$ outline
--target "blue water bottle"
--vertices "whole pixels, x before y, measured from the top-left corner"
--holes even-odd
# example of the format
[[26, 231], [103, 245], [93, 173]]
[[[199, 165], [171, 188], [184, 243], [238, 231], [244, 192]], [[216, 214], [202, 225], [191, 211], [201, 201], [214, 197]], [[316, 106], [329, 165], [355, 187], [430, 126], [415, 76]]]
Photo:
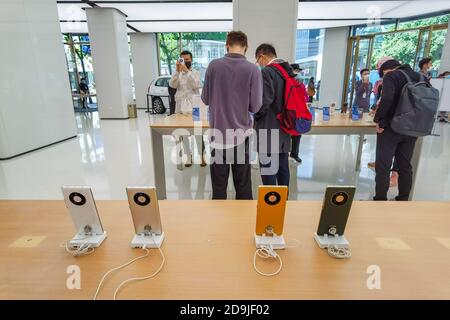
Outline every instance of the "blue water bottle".
[[312, 122], [316, 121], [315, 120], [315, 110], [314, 106], [310, 105], [309, 108], [309, 110], [312, 116]]
[[328, 106], [324, 106], [323, 109], [323, 121], [329, 121], [330, 119], [330, 107]]
[[200, 121], [200, 108], [198, 106], [194, 106], [193, 109], [192, 113], [193, 117], [193, 121]]
[[359, 109], [357, 106], [353, 106], [352, 109], [352, 119], [353, 121], [357, 121], [360, 120]]

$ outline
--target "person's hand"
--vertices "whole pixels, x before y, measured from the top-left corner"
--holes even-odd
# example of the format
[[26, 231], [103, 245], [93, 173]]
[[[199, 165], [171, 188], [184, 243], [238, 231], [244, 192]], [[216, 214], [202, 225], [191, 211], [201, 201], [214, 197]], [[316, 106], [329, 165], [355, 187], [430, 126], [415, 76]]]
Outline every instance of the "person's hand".
[[181, 65], [177, 59], [176, 62], [176, 71], [179, 72], [180, 72], [180, 65]]
[[179, 69], [181, 69], [178, 71], [186, 73], [190, 70], [185, 66], [187, 65], [183, 64], [180, 63], [179, 65]]
[[377, 122], [376, 127], [376, 131], [379, 135], [380, 134], [384, 132], [384, 128], [379, 127], [379, 125]]

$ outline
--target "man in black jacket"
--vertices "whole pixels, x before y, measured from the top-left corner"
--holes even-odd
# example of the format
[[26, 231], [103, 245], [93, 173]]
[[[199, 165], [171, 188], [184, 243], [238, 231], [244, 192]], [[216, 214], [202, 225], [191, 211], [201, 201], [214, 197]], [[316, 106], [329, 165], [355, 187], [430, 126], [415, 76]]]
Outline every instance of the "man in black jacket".
[[258, 139], [258, 150], [261, 172], [262, 181], [264, 185], [284, 185], [289, 186], [289, 169], [288, 154], [291, 148], [291, 139], [290, 135], [281, 130], [277, 114], [281, 112], [284, 105], [285, 85], [285, 81], [280, 71], [274, 67], [269, 66], [272, 63], [278, 63], [285, 69], [290, 76], [295, 77], [295, 76], [289, 63], [277, 58], [275, 48], [269, 44], [262, 44], [256, 49], [255, 56], [257, 64], [263, 67], [262, 71], [263, 85], [263, 104], [261, 108], [255, 115], [255, 127]]
[[374, 120], [377, 124], [376, 128], [377, 132], [376, 160], [375, 167], [376, 175], [375, 179], [376, 183], [376, 192], [374, 200], [387, 200], [387, 194], [390, 183], [390, 171], [394, 156], [398, 166], [398, 185], [399, 193], [395, 200], [407, 201], [412, 187], [412, 169], [411, 160], [417, 138], [399, 134], [392, 130], [390, 123], [395, 114], [403, 87], [407, 84], [407, 80], [401, 70], [407, 74], [415, 82], [420, 81], [420, 76], [417, 72], [413, 71], [409, 65], [402, 65], [397, 61], [393, 59], [385, 62], [380, 66], [379, 71], [380, 75], [383, 79], [383, 88], [379, 106], [375, 115]]

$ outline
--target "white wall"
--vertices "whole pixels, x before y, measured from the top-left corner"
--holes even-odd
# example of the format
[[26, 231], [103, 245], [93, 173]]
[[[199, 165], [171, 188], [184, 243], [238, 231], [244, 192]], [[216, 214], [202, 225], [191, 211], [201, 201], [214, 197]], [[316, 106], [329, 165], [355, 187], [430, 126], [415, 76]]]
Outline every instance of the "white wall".
[[444, 72], [446, 71], [450, 71], [450, 23], [449, 23], [445, 41], [442, 53], [441, 60], [441, 64], [439, 70], [439, 74]]
[[320, 105], [330, 105], [331, 103], [335, 103], [338, 108], [341, 104], [345, 70], [346, 56], [348, 32], [348, 27], [340, 27], [336, 28], [329, 28], [325, 30], [321, 76], [320, 97]]
[[233, 0], [233, 29], [242, 31], [247, 34], [249, 42], [249, 49], [247, 53], [247, 57], [250, 61], [254, 61], [255, 50], [260, 43], [269, 43], [274, 45], [277, 52], [278, 57], [286, 60], [292, 63], [295, 61], [295, 40], [297, 27], [298, 9], [298, 0], [285, 0], [281, 1], [267, 0]]
[[87, 8], [86, 10], [92, 54], [98, 105], [100, 118], [105, 119], [121, 119], [128, 118], [128, 112], [127, 105], [133, 102], [129, 51], [126, 18], [120, 11], [112, 8]]
[[146, 96], [150, 83], [158, 76], [158, 65], [157, 48], [156, 33], [132, 33], [130, 36], [131, 51], [132, 55], [133, 75], [135, 87], [136, 103], [138, 108], [146, 108], [147, 99]]
[[1, 0], [0, 5], [0, 37], [1, 41], [0, 60], [1, 75], [0, 80], [0, 158], [7, 158], [75, 136], [76, 131], [74, 114], [67, 68], [57, 12], [56, 2], [52, 0]]

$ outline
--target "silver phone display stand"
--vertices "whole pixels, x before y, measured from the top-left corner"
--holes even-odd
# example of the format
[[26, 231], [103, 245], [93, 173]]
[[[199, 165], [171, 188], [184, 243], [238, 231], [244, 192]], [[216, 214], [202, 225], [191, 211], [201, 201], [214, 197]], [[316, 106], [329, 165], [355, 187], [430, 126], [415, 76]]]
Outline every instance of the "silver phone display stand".
[[160, 248], [164, 240], [165, 236], [164, 232], [163, 232], [159, 235], [157, 235], [153, 233], [148, 233], [136, 234], [133, 238], [131, 243], [131, 247], [134, 248], [143, 248], [145, 245], [145, 248]]
[[318, 235], [316, 232], [313, 237], [321, 249], [330, 247], [331, 246], [335, 246], [339, 248], [349, 248], [349, 243], [345, 237], [346, 236], [332, 235], [327, 235], [329, 234], [322, 235]]
[[96, 248], [100, 246], [102, 242], [106, 239], [108, 233], [104, 230], [102, 234], [93, 234], [91, 230], [93, 229], [88, 225], [84, 226], [84, 231], [78, 233], [70, 240], [69, 245], [76, 247], [79, 247], [89, 245], [92, 247]]

